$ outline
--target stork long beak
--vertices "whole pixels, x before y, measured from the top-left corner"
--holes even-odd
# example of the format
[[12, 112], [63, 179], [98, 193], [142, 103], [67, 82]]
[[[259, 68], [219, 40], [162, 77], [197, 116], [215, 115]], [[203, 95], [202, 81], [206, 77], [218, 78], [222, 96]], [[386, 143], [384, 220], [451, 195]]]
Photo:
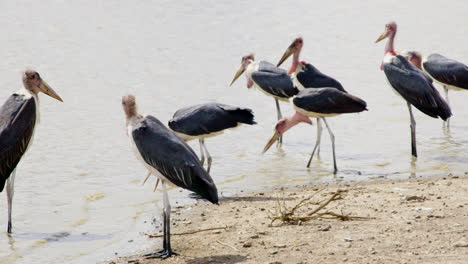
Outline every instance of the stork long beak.
[[230, 85], [231, 87], [233, 83], [244, 73], [245, 69], [243, 66], [242, 64], [236, 73]]
[[273, 135], [265, 146], [262, 152], [263, 155], [274, 143], [275, 142], [278, 140], [281, 135], [278, 131], [275, 130], [274, 134]]
[[297, 49], [294, 42], [287, 48], [287, 49], [284, 53], [277, 65], [277, 67], [278, 67], [295, 52], [296, 52]]
[[375, 42], [376, 43], [377, 43], [386, 38], [388, 33], [386, 28], [385, 30], [378, 38]]
[[48, 85], [45, 81], [41, 80], [39, 85], [39, 89], [45, 94], [53, 98], [62, 102], [64, 102], [63, 101], [59, 95]]

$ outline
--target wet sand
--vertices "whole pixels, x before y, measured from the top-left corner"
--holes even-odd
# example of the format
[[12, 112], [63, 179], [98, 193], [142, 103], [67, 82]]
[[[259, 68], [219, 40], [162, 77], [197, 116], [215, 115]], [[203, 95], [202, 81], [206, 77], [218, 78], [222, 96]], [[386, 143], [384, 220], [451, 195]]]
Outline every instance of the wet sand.
[[[181, 255], [165, 260], [147, 260], [138, 255], [119, 258], [105, 263], [139, 263], [143, 264], [158, 263], [186, 263], [191, 264], [214, 263], [409, 263], [465, 263], [468, 258], [468, 175], [449, 175], [444, 177], [402, 180], [383, 180], [359, 183], [347, 183], [323, 185], [305, 185], [246, 194], [242, 193], [235, 197], [223, 197], [219, 206], [201, 202], [188, 207], [174, 209], [172, 220], [172, 230], [174, 234], [214, 228], [219, 229], [189, 234], [172, 236], [172, 248]], [[324, 209], [338, 214], [365, 217], [369, 219], [345, 221], [334, 219], [316, 219], [294, 223], [282, 223], [278, 221], [272, 224], [271, 218], [276, 215], [280, 205], [290, 209], [304, 199], [316, 193], [310, 201], [322, 202], [330, 198], [337, 190], [345, 190], [341, 199], [332, 202]], [[312, 204], [296, 213], [304, 215], [318, 206]]]

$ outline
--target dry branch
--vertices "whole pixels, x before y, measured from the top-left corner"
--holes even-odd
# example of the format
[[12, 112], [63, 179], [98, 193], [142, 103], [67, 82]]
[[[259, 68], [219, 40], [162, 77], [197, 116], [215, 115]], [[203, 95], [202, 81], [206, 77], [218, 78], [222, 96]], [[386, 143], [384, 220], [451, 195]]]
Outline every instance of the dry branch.
[[218, 240], [216, 240], [216, 242], [224, 246], [229, 247], [233, 249], [234, 249], [234, 250], [239, 252], [240, 251], [236, 248], [230, 245], [223, 243]]
[[[271, 217], [271, 226], [275, 221], [280, 221], [283, 223], [295, 224], [308, 221], [319, 218], [324, 219], [338, 219], [343, 221], [358, 220], [365, 220], [370, 218], [356, 216], [346, 215], [341, 213], [337, 213], [326, 210], [326, 207], [335, 201], [343, 199], [343, 194], [348, 191], [344, 190], [338, 190], [332, 194], [329, 198], [318, 202], [315, 202], [311, 199], [324, 189], [322, 189], [314, 193], [308, 197], [302, 200], [290, 209], [287, 208], [284, 202], [281, 204], [278, 198], [278, 206], [275, 215]], [[298, 211], [304, 211], [304, 208], [312, 206], [313, 205], [317, 206], [316, 208], [309, 212], [298, 213]]]
[[[215, 230], [224, 230], [230, 227], [228, 226], [224, 226], [226, 227], [218, 227], [203, 229], [190, 231], [179, 233], [171, 233], [172, 236], [185, 235], [193, 234], [203, 232]], [[163, 237], [165, 235], [161, 234], [146, 234], [148, 237], [153, 238]]]

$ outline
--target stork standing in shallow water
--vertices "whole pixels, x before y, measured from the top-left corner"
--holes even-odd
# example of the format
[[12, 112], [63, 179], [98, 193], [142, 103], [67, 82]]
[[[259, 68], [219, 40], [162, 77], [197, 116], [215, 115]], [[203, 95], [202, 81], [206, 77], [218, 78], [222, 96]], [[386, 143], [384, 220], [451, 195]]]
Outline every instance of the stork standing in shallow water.
[[[449, 103], [448, 93], [449, 89], [456, 90], [468, 90], [468, 66], [455, 60], [447, 58], [439, 54], [432, 54], [427, 57], [423, 58], [420, 52], [414, 51], [410, 51], [406, 53], [406, 55], [411, 63], [431, 76], [434, 80], [442, 85], [444, 89], [446, 102]], [[450, 124], [450, 117], [446, 122], [448, 128]]]
[[317, 68], [310, 64], [303, 61], [299, 62], [299, 58], [304, 42], [302, 37], [297, 37], [288, 47], [277, 64], [277, 68], [292, 55], [293, 55], [291, 66], [288, 73], [290, 74], [296, 87], [300, 90], [304, 90], [306, 88], [323, 88], [328, 87], [335, 88], [343, 92], [346, 92], [340, 82], [329, 76], [320, 72]]
[[62, 102], [62, 98], [44, 81], [36, 71], [27, 69], [23, 74], [22, 79], [24, 88], [15, 93], [10, 96], [0, 109], [0, 192], [2, 192], [6, 184], [6, 188], [8, 207], [8, 223], [7, 232], [11, 234], [12, 226], [12, 203], [14, 192], [14, 184], [16, 167], [20, 160], [31, 144], [36, 124], [39, 119], [39, 102], [38, 93], [42, 92]]
[[[292, 55], [293, 57], [290, 69], [288, 73], [290, 74], [294, 84], [300, 91], [311, 88], [334, 88], [345, 93], [347, 93], [339, 81], [321, 72], [311, 64], [304, 61], [299, 62], [299, 58], [304, 42], [302, 37], [297, 37], [288, 47], [277, 64], [278, 67]], [[318, 142], [317, 153], [320, 153], [320, 142], [323, 129], [322, 128], [321, 120], [325, 121], [325, 117], [321, 114], [317, 114], [317, 116], [309, 116], [312, 117], [316, 117], [317, 123], [317, 136]], [[307, 167], [309, 167], [314, 154], [312, 154]], [[315, 153], [314, 149], [313, 153]]]
[[[281, 119], [276, 125], [274, 134], [264, 148], [263, 153], [265, 153], [271, 146], [276, 139], [292, 127], [302, 122], [313, 124], [308, 117], [312, 117], [319, 118], [336, 116], [341, 114], [350, 113], [357, 113], [366, 110], [366, 102], [356, 97], [340, 91], [334, 88], [318, 88], [316, 89], [306, 89], [300, 92], [293, 98], [292, 103], [296, 111], [296, 112], [293, 116]], [[334, 174], [336, 174], [338, 169], [337, 170], [335, 151], [335, 138], [326, 120], [324, 118], [323, 120], [329, 132], [332, 143], [334, 170]], [[317, 141], [307, 165], [309, 167], [313, 156], [320, 142], [320, 133], [318, 133]]]
[[222, 134], [227, 129], [234, 128], [242, 124], [247, 124], [251, 125], [256, 124], [252, 110], [247, 108], [243, 108], [217, 103], [206, 103], [180, 109], [176, 111], [173, 117], [168, 123], [169, 127], [180, 137], [185, 141], [196, 139], [198, 139], [200, 144], [201, 164], [204, 165], [205, 153], [207, 157], [207, 171], [209, 174], [211, 168], [212, 158], [207, 149], [205, 143], [205, 138], [212, 137]]
[[[293, 84], [292, 80], [285, 70], [281, 69], [266, 61], [254, 62], [254, 54], [247, 54], [246, 56], [242, 57], [241, 64], [230, 85], [231, 86], [244, 72], [247, 79], [247, 87], [250, 88], [255, 87], [266, 95], [274, 98], [276, 105], [277, 115], [277, 119], [280, 120], [282, 116], [279, 104], [279, 101], [289, 102], [289, 98], [290, 98], [298, 93], [297, 89]], [[278, 140], [281, 142], [281, 136]]]
[[163, 202], [164, 206], [163, 213], [163, 249], [157, 252], [145, 255], [148, 258], [166, 258], [177, 253], [171, 250], [170, 235], [170, 214], [171, 208], [166, 187], [166, 184], [171, 184], [188, 190], [193, 192], [198, 196], [215, 204], [218, 204], [218, 198], [217, 189], [212, 179], [199, 162], [198, 158], [192, 149], [180, 138], [173, 132], [167, 128], [157, 119], [150, 115], [144, 116], [137, 113], [137, 108], [135, 98], [132, 94], [122, 97], [122, 104], [126, 117], [127, 132], [134, 152], [137, 158], [152, 174], [157, 176], [161, 182], [163, 193]]
[[416, 140], [416, 133], [415, 135], [416, 123], [412, 111], [411, 104], [427, 115], [436, 118], [440, 117], [446, 121], [452, 114], [449, 105], [446, 103], [432, 84], [432, 80], [428, 76], [413, 65], [405, 58], [401, 55], [397, 55], [394, 49], [394, 40], [397, 30], [397, 26], [395, 22], [391, 22], [385, 25], [385, 30], [375, 42], [388, 38], [385, 48], [385, 53], [383, 61], [380, 68], [384, 71], [388, 81], [395, 91], [404, 98], [407, 102], [408, 109], [410, 114], [411, 142], [411, 150], [412, 156], [417, 157]]

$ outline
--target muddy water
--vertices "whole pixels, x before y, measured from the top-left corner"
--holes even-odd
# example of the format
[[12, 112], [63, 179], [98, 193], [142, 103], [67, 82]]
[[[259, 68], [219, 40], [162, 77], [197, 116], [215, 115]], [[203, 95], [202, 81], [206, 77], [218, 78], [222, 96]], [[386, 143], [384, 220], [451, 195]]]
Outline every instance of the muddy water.
[[[1, 41], [0, 70], [1, 85], [0, 96], [2, 101], [20, 87], [20, 71], [26, 66], [34, 67], [65, 101], [61, 103], [41, 95], [41, 119], [33, 145], [18, 167], [14, 205], [14, 235], [6, 235], [6, 198], [0, 198], [0, 263], [93, 263], [141, 250], [158, 246], [158, 241], [148, 242], [143, 234], [159, 227], [160, 193], [152, 193], [154, 178], [143, 188], [140, 184], [146, 173], [131, 152], [124, 128], [124, 118], [120, 105], [121, 95], [135, 93], [142, 113], [151, 113], [166, 122], [178, 108], [203, 102], [216, 101], [253, 108], [259, 125], [241, 127], [216, 138], [208, 139], [206, 144], [214, 158], [212, 174], [222, 195], [288, 184], [302, 184], [331, 181], [362, 181], [377, 177], [424, 177], [451, 172], [464, 174], [468, 145], [468, 111], [466, 104], [468, 92], [452, 92], [450, 96], [454, 114], [451, 131], [443, 130], [442, 122], [416, 112], [419, 159], [411, 160], [409, 121], [406, 105], [387, 85], [379, 68], [384, 45], [373, 43], [383, 29], [383, 24], [392, 19], [399, 23], [396, 49], [418, 49], [424, 53], [435, 51], [468, 63], [468, 35], [458, 33], [468, 24], [463, 1], [432, 3], [421, 1], [377, 3], [373, 1], [325, 1], [319, 5], [308, 1], [280, 2], [260, 1], [196, 1], [77, 1], [44, 0], [40, 1], [1, 1], [0, 6]], [[248, 52], [255, 52], [257, 58], [276, 62], [296, 34], [301, 34], [306, 42], [301, 57], [341, 81], [347, 91], [368, 101], [369, 112], [328, 119], [335, 133], [339, 173], [332, 176], [331, 144], [324, 133], [320, 159], [313, 161], [311, 169], [304, 169], [315, 139], [316, 126], [299, 125], [285, 135], [282, 149], [273, 148], [265, 155], [259, 154], [271, 134], [276, 118], [274, 101], [257, 91], [247, 91], [243, 77], [232, 88], [228, 85], [239, 65], [241, 56]], [[190, 202], [185, 191], [172, 190], [170, 194], [173, 206]], [[282, 102], [283, 114], [292, 114], [291, 106]]]

